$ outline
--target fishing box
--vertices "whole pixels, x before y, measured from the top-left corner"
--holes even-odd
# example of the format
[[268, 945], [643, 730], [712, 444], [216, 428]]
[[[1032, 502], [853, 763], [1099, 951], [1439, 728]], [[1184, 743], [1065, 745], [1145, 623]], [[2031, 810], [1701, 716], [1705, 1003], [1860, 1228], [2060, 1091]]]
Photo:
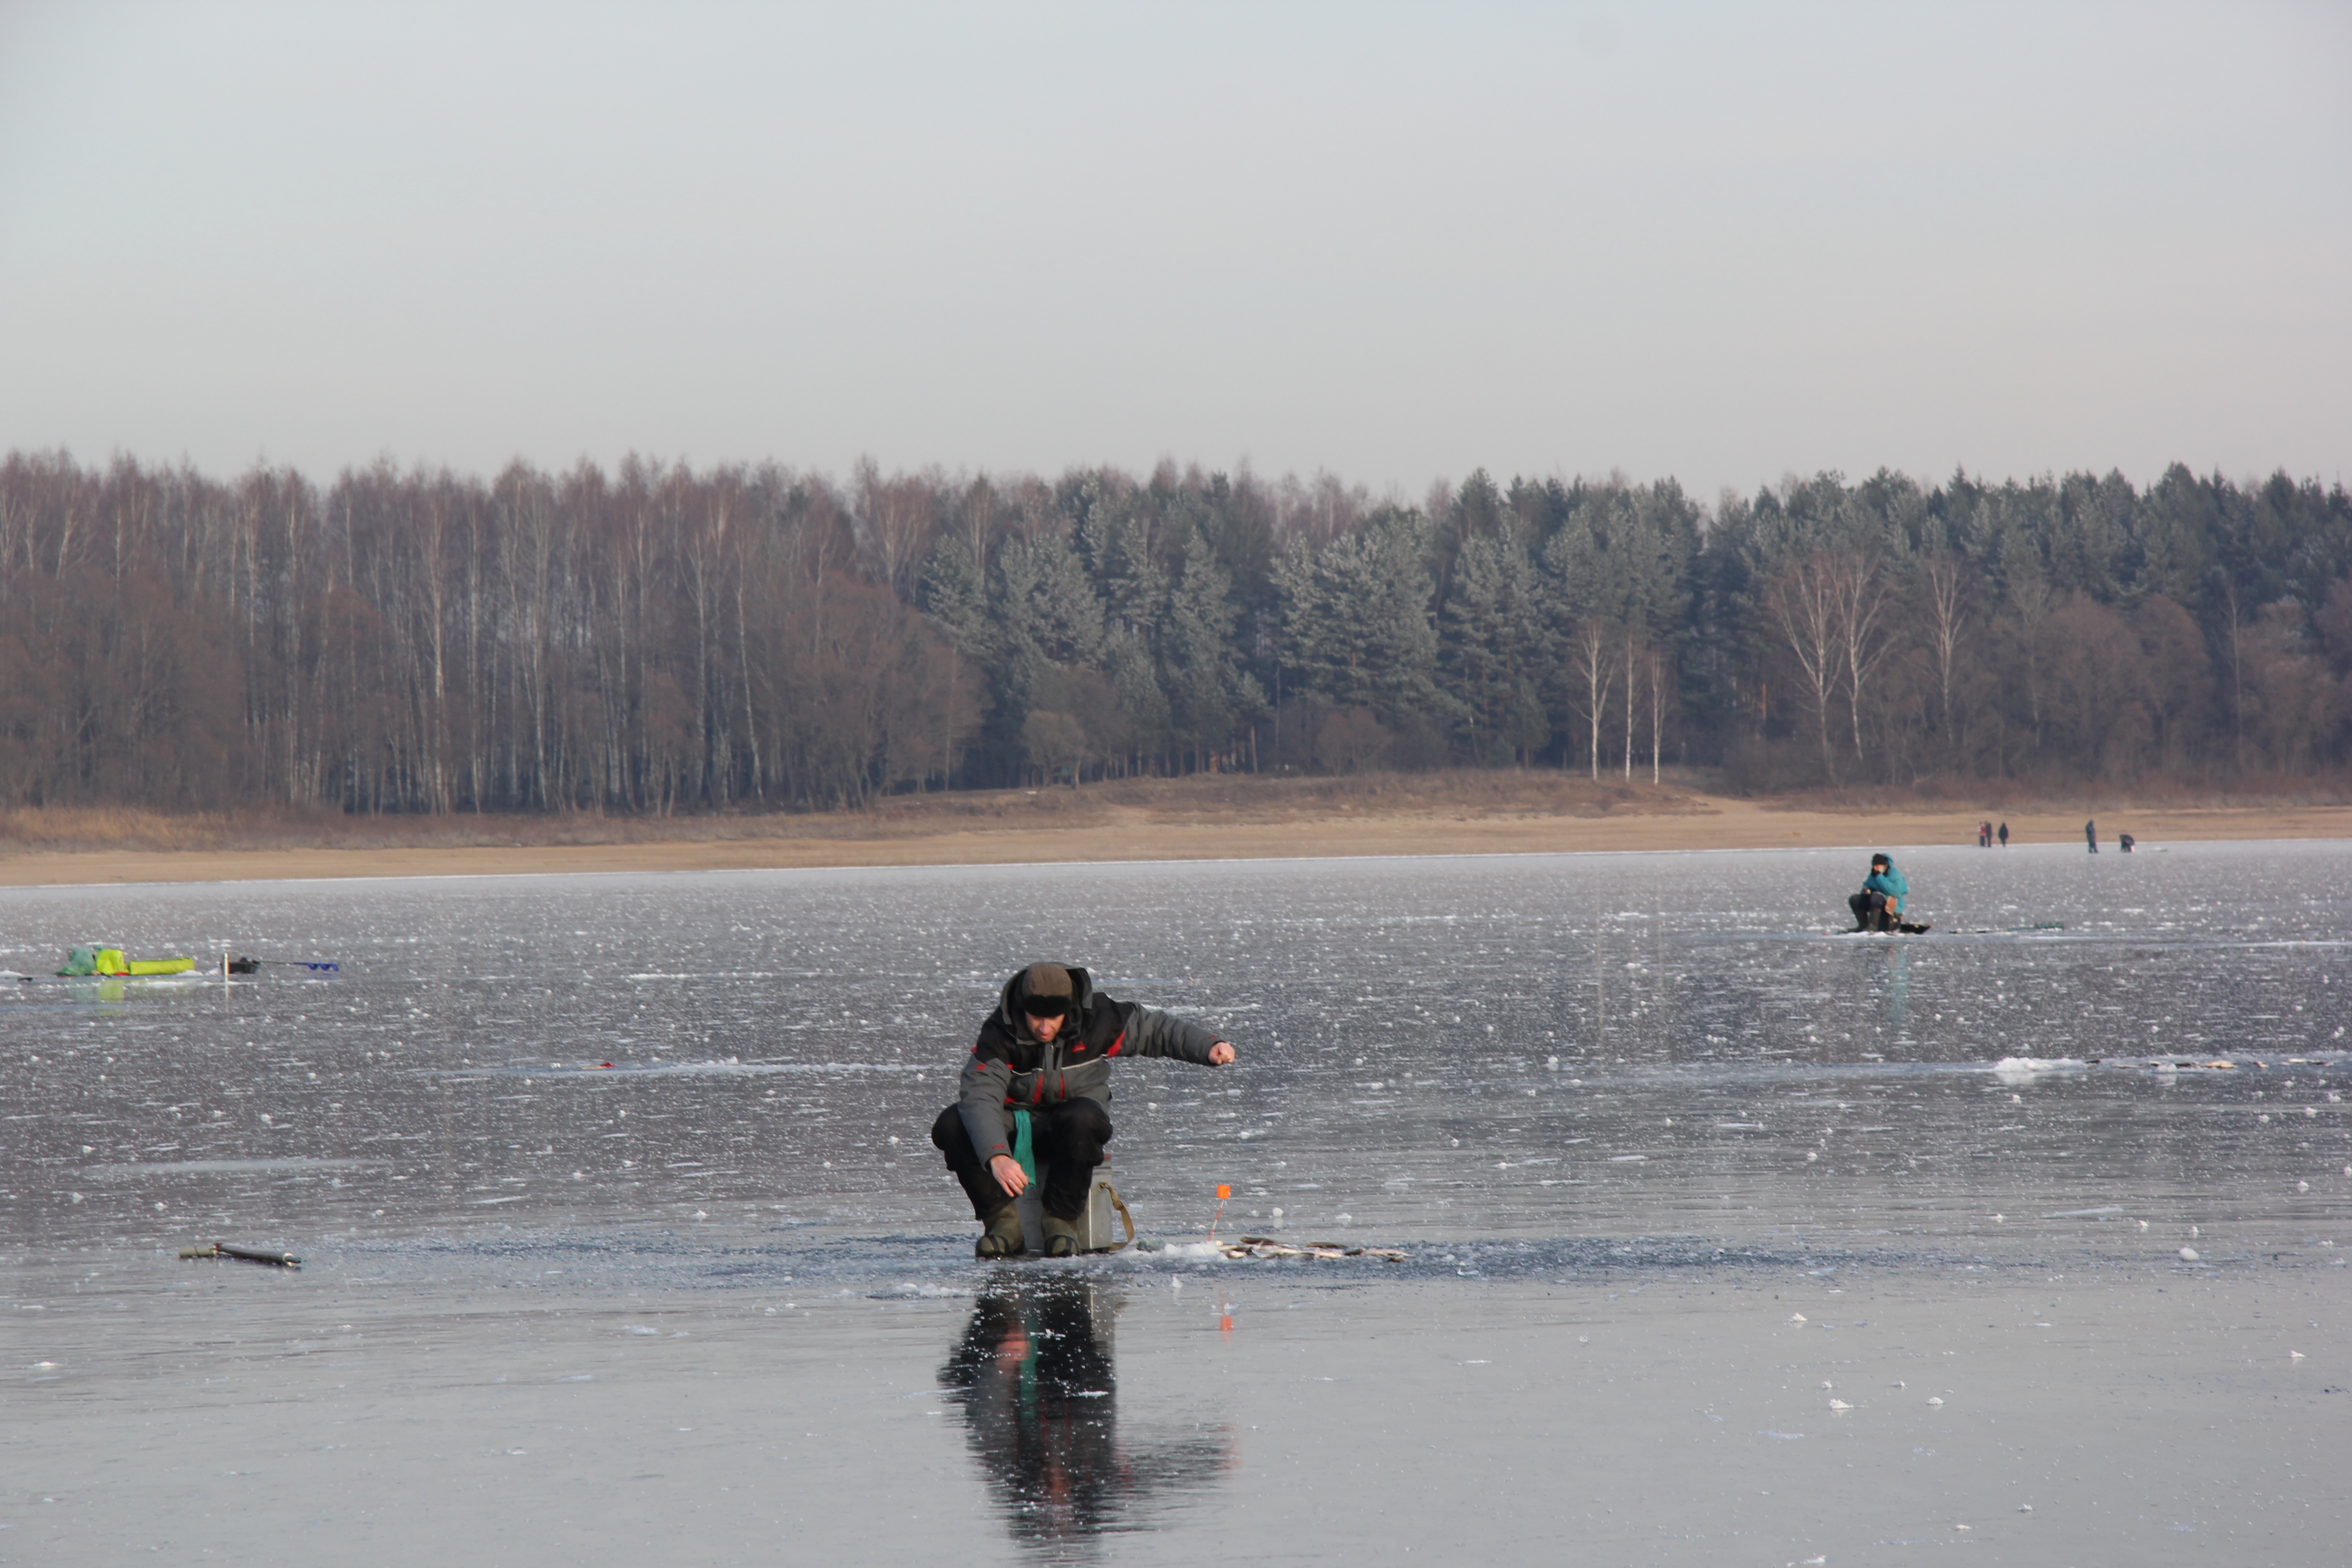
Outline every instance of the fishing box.
[[[1133, 1222], [1108, 1177], [1097, 1171], [1086, 1206], [1076, 1222], [1079, 1252], [1104, 1252], [1122, 1247], [1135, 1237]], [[1038, 1179], [1015, 1198], [1015, 1209], [1022, 1222], [1025, 1245], [1031, 1254], [1042, 1256], [1045, 1248], [1042, 1195], [1050, 1164], [1038, 1162]]]

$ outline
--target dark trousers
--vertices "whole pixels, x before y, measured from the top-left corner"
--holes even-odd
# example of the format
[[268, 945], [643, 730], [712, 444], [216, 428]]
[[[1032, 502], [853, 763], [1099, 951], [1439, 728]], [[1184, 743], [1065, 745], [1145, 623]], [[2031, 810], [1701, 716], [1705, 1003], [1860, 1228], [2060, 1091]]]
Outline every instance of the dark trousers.
[[1888, 910], [1886, 895], [1872, 890], [1859, 891], [1850, 897], [1849, 902], [1856, 921], [1856, 929], [1888, 930], [1899, 918]]
[[[1032, 1110], [1033, 1154], [1040, 1167], [1048, 1166], [1042, 1202], [1045, 1214], [1074, 1223], [1084, 1211], [1093, 1183], [1095, 1168], [1104, 1162], [1104, 1147], [1115, 1131], [1103, 1106], [1089, 1098], [1076, 1098]], [[937, 1117], [930, 1137], [971, 1201], [976, 1217], [985, 1223], [1012, 1201], [972, 1145], [958, 1106], [950, 1105]]]

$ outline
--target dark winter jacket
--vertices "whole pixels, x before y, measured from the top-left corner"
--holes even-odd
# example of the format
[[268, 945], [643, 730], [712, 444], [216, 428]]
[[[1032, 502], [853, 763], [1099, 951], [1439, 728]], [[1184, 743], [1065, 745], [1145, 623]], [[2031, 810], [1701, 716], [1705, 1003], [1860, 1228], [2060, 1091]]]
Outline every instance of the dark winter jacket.
[[1202, 1027], [1137, 1003], [1118, 1001], [1096, 990], [1087, 969], [1070, 967], [1076, 1007], [1050, 1045], [1029, 1036], [1016, 999], [1024, 972], [1016, 973], [1002, 990], [998, 1009], [984, 1023], [961, 1076], [959, 1110], [971, 1142], [983, 1163], [996, 1154], [1012, 1154], [1012, 1109], [1052, 1106], [1068, 1099], [1086, 1098], [1108, 1106], [1109, 1061], [1116, 1057], [1171, 1057], [1205, 1066], [1220, 1037]]

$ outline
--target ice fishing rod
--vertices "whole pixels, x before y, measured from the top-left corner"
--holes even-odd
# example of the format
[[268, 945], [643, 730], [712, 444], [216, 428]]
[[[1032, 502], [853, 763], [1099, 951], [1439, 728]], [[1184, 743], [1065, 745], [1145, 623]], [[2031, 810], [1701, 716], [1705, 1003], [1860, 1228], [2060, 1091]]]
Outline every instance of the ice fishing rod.
[[181, 1248], [178, 1256], [184, 1260], [208, 1258], [230, 1258], [294, 1269], [301, 1268], [301, 1260], [290, 1253], [270, 1252], [215, 1242]]

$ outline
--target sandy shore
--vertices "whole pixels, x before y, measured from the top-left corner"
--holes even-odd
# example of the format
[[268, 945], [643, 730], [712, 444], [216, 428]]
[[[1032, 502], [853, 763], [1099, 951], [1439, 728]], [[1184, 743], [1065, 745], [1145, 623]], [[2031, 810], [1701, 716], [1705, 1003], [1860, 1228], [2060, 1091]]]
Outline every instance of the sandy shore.
[[[1003, 826], [877, 820], [871, 837], [859, 837], [856, 819], [827, 819], [822, 832], [602, 844], [435, 845], [339, 848], [36, 850], [0, 858], [0, 886], [848, 867], [1321, 857], [1882, 847], [1972, 843], [1979, 814], [1957, 810], [1829, 811], [1676, 792], [1577, 815], [1481, 808], [1381, 810], [1342, 804], [1326, 812], [1254, 820], [1172, 806], [1102, 805], [1064, 823], [1010, 822]], [[2147, 845], [2198, 839], [2352, 838], [2352, 805], [2102, 810], [2102, 841], [2127, 830]], [[2083, 817], [2047, 812], [2009, 816], [2013, 844], [2081, 843]]]

